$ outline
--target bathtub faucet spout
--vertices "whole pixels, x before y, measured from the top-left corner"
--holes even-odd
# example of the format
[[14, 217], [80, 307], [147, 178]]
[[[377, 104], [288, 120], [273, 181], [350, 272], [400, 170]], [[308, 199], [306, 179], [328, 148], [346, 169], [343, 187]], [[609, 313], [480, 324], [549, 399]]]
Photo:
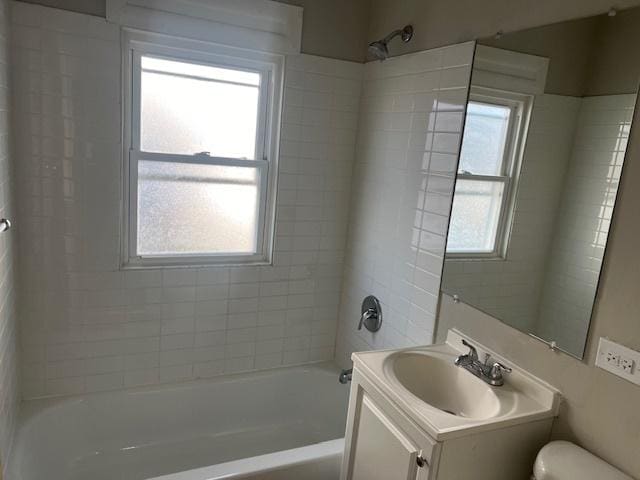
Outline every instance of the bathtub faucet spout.
[[352, 370], [354, 369], [350, 368], [352, 369], [343, 369], [340, 374], [339, 377], [339, 382], [342, 384], [346, 384], [352, 380]]

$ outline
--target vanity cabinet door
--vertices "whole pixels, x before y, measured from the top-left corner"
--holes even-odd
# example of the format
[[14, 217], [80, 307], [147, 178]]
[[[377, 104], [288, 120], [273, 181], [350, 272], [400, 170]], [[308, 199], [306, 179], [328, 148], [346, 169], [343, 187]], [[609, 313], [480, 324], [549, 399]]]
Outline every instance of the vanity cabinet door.
[[359, 401], [358, 418], [354, 420], [352, 438], [349, 480], [427, 480], [429, 467], [424, 457], [424, 448], [419, 439], [413, 438], [406, 433], [388, 413], [371, 398], [366, 392], [362, 391]]

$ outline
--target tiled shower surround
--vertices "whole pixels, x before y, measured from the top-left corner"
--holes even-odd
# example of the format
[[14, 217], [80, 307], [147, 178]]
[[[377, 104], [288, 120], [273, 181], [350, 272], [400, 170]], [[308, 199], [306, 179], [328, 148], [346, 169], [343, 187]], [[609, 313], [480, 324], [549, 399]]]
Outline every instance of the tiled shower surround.
[[362, 64], [302, 55], [288, 58], [281, 140], [274, 266], [263, 267], [170, 269], [120, 271], [119, 250], [121, 167], [120, 120], [120, 49], [118, 28], [97, 18], [20, 3], [13, 3], [17, 151], [20, 166], [21, 268], [23, 282], [21, 307], [24, 397], [70, 394], [205, 377], [226, 373], [332, 359], [340, 294]]
[[[4, 465], [9, 456], [13, 434], [16, 426], [19, 399], [18, 372], [17, 325], [15, 307], [16, 278], [14, 265], [16, 228], [0, 234], [0, 465]], [[10, 166], [9, 151], [9, 96], [8, 92], [9, 80], [9, 52], [8, 48], [9, 24], [8, 4], [2, 0], [0, 4], [0, 218], [7, 218], [15, 221], [12, 200], [15, 177]]]
[[[273, 266], [120, 270], [121, 182], [120, 49], [118, 28], [101, 19], [22, 3], [13, 3], [16, 152], [18, 160], [22, 252], [20, 266], [23, 282], [20, 299], [23, 397], [75, 394], [207, 377], [242, 371], [328, 360], [336, 354], [343, 364], [352, 350], [431, 342], [448, 215], [473, 48], [471, 43], [365, 65], [305, 55], [287, 57], [278, 180], [276, 234]], [[363, 296], [372, 293], [380, 296], [385, 314], [385, 326], [375, 339], [355, 330]], [[358, 131], [358, 167], [352, 177]], [[366, 97], [360, 102], [364, 71]], [[348, 229], [350, 238], [348, 255], [345, 250]], [[343, 271], [347, 280], [342, 299]]]
[[[336, 340], [336, 360], [343, 366], [349, 366], [352, 351], [409, 346], [432, 343], [447, 230], [474, 47], [472, 42], [366, 64], [365, 70], [352, 198], [349, 235], [338, 334]], [[375, 334], [357, 328], [362, 299], [368, 294], [375, 294], [380, 301], [383, 314], [382, 329]]]

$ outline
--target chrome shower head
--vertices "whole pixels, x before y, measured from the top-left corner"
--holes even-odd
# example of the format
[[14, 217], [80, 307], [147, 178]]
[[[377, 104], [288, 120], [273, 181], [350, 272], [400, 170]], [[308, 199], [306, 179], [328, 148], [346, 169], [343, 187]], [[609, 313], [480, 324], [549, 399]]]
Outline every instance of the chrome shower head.
[[370, 43], [368, 47], [368, 52], [377, 60], [384, 61], [388, 56], [388, 49], [386, 44], [382, 41], [375, 41]]
[[399, 29], [392, 32], [381, 40], [371, 42], [368, 47], [368, 52], [376, 59], [382, 61], [386, 59], [389, 55], [387, 44], [395, 37], [400, 35], [403, 42], [406, 43], [410, 41], [413, 35], [413, 27], [410, 25], [406, 25], [403, 29]]

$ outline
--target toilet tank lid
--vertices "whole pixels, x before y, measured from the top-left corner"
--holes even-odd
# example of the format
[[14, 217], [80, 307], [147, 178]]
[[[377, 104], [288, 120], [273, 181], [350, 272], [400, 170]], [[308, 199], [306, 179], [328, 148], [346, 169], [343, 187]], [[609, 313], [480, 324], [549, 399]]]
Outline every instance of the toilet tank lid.
[[536, 480], [570, 480], [574, 479], [587, 480], [633, 480], [633, 479], [581, 447], [566, 441], [553, 441], [541, 449], [537, 456], [534, 468], [534, 475]]

